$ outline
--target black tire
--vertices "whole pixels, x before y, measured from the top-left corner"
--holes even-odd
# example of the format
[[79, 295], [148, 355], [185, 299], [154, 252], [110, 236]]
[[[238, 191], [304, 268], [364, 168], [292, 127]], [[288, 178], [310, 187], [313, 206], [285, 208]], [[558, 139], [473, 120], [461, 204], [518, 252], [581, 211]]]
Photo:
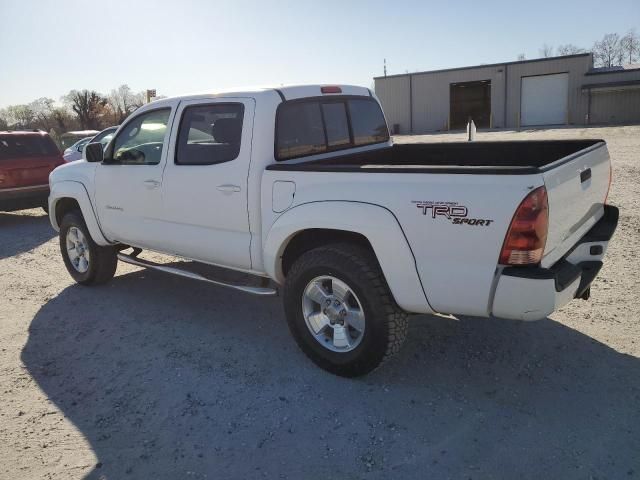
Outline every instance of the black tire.
[[[80, 211], [74, 210], [64, 215], [60, 227], [60, 232], [59, 236], [61, 253], [66, 267], [69, 273], [77, 283], [84, 285], [97, 285], [106, 283], [114, 276], [117, 265], [117, 250], [113, 247], [105, 247], [97, 245], [91, 237], [82, 215]], [[69, 229], [75, 227], [81, 231], [87, 241], [89, 253], [89, 264], [88, 269], [84, 272], [78, 271], [73, 265], [70, 259], [66, 246], [66, 240]]]
[[[408, 326], [408, 315], [397, 306], [390, 292], [385, 279], [374, 255], [367, 249], [358, 245], [345, 243], [328, 245], [306, 252], [295, 261], [287, 275], [283, 293], [284, 305], [288, 324], [291, 332], [298, 345], [309, 358], [320, 367], [336, 375], [347, 377], [354, 377], [364, 375], [374, 370], [399, 351], [406, 337]], [[347, 352], [335, 352], [324, 347], [312, 334], [307, 326], [303, 313], [302, 298], [306, 287], [314, 278], [326, 275], [334, 277], [349, 285], [360, 301], [365, 317], [365, 327], [362, 339], [356, 348]]]

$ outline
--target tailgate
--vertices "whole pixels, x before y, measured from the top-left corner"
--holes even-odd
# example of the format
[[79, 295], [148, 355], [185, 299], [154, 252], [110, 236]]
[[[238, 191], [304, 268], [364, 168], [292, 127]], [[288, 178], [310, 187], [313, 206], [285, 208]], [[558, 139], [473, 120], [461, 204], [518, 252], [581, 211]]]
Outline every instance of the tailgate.
[[610, 170], [609, 154], [605, 142], [601, 142], [548, 165], [543, 170], [543, 176], [548, 195], [549, 209], [549, 227], [546, 245], [542, 262], [542, 267], [549, 267], [562, 258], [593, 225], [602, 217], [604, 210], [603, 205], [609, 188]]

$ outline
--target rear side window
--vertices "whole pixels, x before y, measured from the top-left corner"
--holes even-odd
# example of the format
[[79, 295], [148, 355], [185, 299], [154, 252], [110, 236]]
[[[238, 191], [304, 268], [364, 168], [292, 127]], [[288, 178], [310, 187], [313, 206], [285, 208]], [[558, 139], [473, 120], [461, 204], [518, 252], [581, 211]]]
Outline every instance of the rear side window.
[[34, 135], [20, 135], [0, 135], [0, 160], [19, 158], [26, 158], [59, 155], [59, 152], [54, 142], [47, 136], [32, 134]]
[[284, 105], [278, 109], [277, 120], [277, 147], [278, 159], [285, 159], [325, 152], [326, 148], [326, 143], [320, 107], [319, 102], [298, 102]]
[[348, 102], [352, 123], [354, 145], [358, 146], [387, 141], [390, 137], [386, 123], [379, 105], [375, 102], [368, 100], [353, 99]]
[[241, 103], [230, 103], [228, 104], [215, 104], [187, 107], [184, 111], [180, 125], [175, 159], [175, 163], [181, 165], [210, 165], [234, 160], [240, 153], [244, 107]]
[[389, 141], [389, 133], [379, 104], [373, 98], [331, 97], [329, 98], [317, 98], [300, 101], [291, 101], [281, 104], [278, 109], [276, 121], [276, 140], [275, 157], [279, 161], [337, 150]]

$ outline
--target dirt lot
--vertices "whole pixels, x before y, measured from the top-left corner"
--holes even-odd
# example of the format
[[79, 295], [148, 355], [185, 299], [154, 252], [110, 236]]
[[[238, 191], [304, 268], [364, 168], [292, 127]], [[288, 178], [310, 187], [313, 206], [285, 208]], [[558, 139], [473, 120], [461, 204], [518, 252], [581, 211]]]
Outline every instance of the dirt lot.
[[[332, 376], [313, 366], [295, 346], [286, 328], [279, 298], [266, 300], [123, 265], [110, 285], [94, 289], [73, 285], [59, 256], [57, 240], [45, 216], [38, 209], [0, 215], [0, 479], [290, 478], [433, 478], [474, 479], [501, 478], [616, 479], [640, 477], [640, 258], [640, 126], [478, 134], [480, 139], [599, 137], [607, 139], [616, 174], [610, 200], [621, 208], [621, 222], [589, 302], [575, 301], [546, 320], [532, 324], [492, 319], [415, 317], [406, 346], [396, 359], [367, 378], [348, 380]], [[460, 135], [431, 135], [397, 140], [451, 141]]]

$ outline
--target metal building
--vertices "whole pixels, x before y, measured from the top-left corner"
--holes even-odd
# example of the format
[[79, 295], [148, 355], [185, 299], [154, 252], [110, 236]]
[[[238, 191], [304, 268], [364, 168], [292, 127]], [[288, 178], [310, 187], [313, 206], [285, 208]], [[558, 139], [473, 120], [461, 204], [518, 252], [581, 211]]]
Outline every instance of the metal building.
[[640, 123], [640, 65], [605, 69], [593, 68], [592, 53], [574, 55], [386, 76], [375, 78], [375, 90], [382, 103], [389, 123], [397, 133], [424, 133], [432, 131], [463, 129], [470, 116], [479, 128], [516, 128], [534, 126]]

